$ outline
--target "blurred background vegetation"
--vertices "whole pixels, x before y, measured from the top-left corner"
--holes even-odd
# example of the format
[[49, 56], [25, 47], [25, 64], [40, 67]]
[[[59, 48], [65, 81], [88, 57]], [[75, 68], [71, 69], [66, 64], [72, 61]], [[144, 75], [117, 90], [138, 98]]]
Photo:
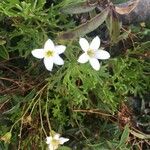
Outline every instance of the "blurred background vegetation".
[[[62, 33], [73, 31], [79, 25], [92, 18], [92, 14], [99, 14], [100, 10], [95, 10], [94, 12], [77, 14], [70, 14], [62, 13], [62, 9], [73, 3], [79, 4], [84, 2], [89, 6], [85, 0], [79, 0], [75, 1], [67, 0], [6, 0], [0, 2], [0, 149], [5, 150], [27, 150], [38, 150], [46, 149], [45, 139], [49, 134], [51, 129], [70, 139], [65, 146], [60, 147], [60, 149], [67, 150], [71, 149], [76, 150], [144, 150], [150, 149], [150, 142], [149, 144], [150, 132], [150, 80], [149, 76], [150, 72], [150, 51], [150, 32], [149, 25], [144, 22], [123, 26], [119, 21], [114, 23], [114, 31], [117, 31], [116, 26], [119, 26], [119, 34], [110, 32], [110, 25], [112, 25], [108, 20], [96, 29], [84, 36], [90, 41], [97, 35], [102, 39], [102, 45], [111, 55], [110, 59], [102, 62], [102, 66], [99, 72], [92, 70], [89, 64], [78, 64], [77, 59], [81, 51], [78, 41], [80, 37], [67, 40], [58, 38]], [[65, 61], [64, 66], [60, 67], [55, 66], [53, 72], [48, 72], [45, 68], [42, 62], [34, 58], [31, 54], [32, 49], [43, 47], [43, 45], [48, 38], [52, 39], [55, 43], [66, 45], [67, 49], [62, 57]], [[120, 3], [125, 2], [128, 0], [113, 0], [112, 3]]]

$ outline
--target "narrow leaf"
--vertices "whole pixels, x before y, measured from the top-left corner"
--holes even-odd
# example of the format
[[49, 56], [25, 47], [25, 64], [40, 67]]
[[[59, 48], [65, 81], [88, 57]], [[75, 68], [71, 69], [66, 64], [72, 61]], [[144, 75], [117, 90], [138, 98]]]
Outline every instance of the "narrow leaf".
[[35, 90], [33, 89], [29, 94], [25, 96], [21, 102], [27, 102], [32, 100], [35, 94]]
[[0, 48], [0, 57], [1, 57], [8, 60], [9, 58], [9, 54], [7, 50], [3, 44]]
[[142, 42], [141, 47], [145, 50], [146, 50], [150, 49], [150, 41], [148, 41], [143, 43]]
[[6, 40], [2, 39], [0, 39], [0, 45], [4, 45], [6, 42]]
[[[133, 11], [137, 6], [140, 0], [130, 1], [123, 4], [121, 4], [122, 6], [120, 6], [119, 5], [115, 7], [115, 9], [117, 13], [121, 14], [121, 15], [124, 15], [124, 14], [129, 14], [131, 11]], [[119, 7], [118, 6], [119, 6]]]
[[150, 135], [149, 134], [139, 133], [132, 130], [130, 130], [130, 133], [136, 137], [140, 139], [150, 139]]
[[20, 106], [20, 104], [18, 104], [14, 106], [10, 109], [2, 113], [5, 114], [13, 114], [13, 113], [18, 111]]
[[130, 131], [128, 123], [125, 127], [125, 128], [121, 137], [121, 139], [119, 143], [118, 148], [120, 148], [125, 145], [128, 140]]
[[125, 32], [120, 35], [119, 36], [117, 39], [116, 43], [122, 40], [123, 40], [127, 39], [130, 33], [130, 30], [129, 32]]
[[60, 146], [58, 150], [70, 150], [72, 149], [66, 146], [61, 146], [61, 148]]
[[89, 2], [81, 2], [79, 3], [71, 4], [62, 8], [61, 10], [63, 13], [72, 14], [76, 14], [83, 13], [91, 11], [96, 8], [96, 7], [98, 3], [99, 2], [96, 2], [90, 5], [90, 4], [87, 3]]
[[107, 27], [108, 27], [111, 40], [112, 43], [117, 43], [118, 42], [118, 38], [120, 34], [120, 23], [117, 15], [112, 9], [111, 12], [108, 17], [107, 20]]
[[109, 12], [109, 8], [105, 8], [101, 13], [95, 16], [95, 17], [83, 24], [82, 24], [76, 28], [67, 32], [61, 33], [59, 34], [58, 38], [61, 39], [65, 40], [79, 37], [86, 35], [86, 34], [91, 32], [96, 29], [105, 21], [107, 17]]

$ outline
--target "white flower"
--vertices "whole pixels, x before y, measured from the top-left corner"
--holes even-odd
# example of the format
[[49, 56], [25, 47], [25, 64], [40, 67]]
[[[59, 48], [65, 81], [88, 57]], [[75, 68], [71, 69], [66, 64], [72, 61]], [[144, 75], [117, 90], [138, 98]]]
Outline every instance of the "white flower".
[[60, 145], [64, 144], [66, 142], [70, 140], [67, 138], [60, 137], [60, 134], [57, 134], [57, 133], [53, 136], [51, 136], [46, 138], [46, 142], [48, 145], [49, 150], [56, 150], [59, 146]]
[[99, 49], [100, 45], [100, 39], [97, 35], [92, 41], [89, 45], [88, 41], [84, 38], [80, 38], [79, 43], [81, 47], [84, 52], [79, 58], [78, 61], [80, 63], [85, 63], [89, 61], [91, 65], [94, 69], [98, 71], [100, 68], [100, 64], [98, 60], [98, 59], [105, 60], [103, 59], [108, 59], [110, 58], [110, 54], [106, 51], [102, 49]]
[[47, 70], [51, 71], [53, 67], [53, 64], [59, 65], [63, 65], [64, 63], [63, 59], [58, 55], [62, 53], [65, 51], [66, 47], [67, 46], [61, 45], [56, 45], [56, 47], [51, 39], [48, 39], [45, 43], [44, 48], [42, 49], [35, 49], [31, 51], [33, 52], [31, 52], [33, 56], [39, 59], [43, 59], [44, 57], [44, 64]]

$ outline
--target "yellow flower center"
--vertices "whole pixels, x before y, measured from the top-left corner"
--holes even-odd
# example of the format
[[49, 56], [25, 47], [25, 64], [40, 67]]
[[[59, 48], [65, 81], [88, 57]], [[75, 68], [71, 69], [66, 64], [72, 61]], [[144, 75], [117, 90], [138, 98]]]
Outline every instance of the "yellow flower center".
[[46, 50], [45, 57], [51, 57], [55, 54], [54, 53], [52, 50], [48, 50], [47, 52]]
[[58, 148], [59, 144], [60, 144], [59, 140], [53, 139], [52, 140], [51, 144], [52, 144], [54, 148]]
[[89, 49], [87, 52], [87, 54], [91, 57], [95, 56], [93, 55], [95, 54], [93, 49]]

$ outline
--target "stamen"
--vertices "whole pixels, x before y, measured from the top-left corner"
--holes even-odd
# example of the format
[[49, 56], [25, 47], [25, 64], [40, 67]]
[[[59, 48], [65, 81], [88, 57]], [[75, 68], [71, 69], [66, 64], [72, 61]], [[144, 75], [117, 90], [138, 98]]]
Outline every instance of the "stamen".
[[87, 54], [91, 57], [93, 57], [95, 53], [94, 52], [92, 49], [89, 49], [87, 52]]
[[55, 54], [54, 53], [52, 50], [48, 50], [47, 52], [46, 50], [45, 57], [51, 57]]

